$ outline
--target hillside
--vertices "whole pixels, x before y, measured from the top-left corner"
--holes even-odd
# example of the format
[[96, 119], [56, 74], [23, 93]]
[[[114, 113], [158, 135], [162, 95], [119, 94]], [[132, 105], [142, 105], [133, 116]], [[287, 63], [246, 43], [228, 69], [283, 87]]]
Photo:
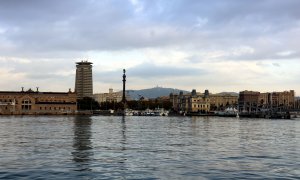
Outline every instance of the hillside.
[[240, 93], [232, 92], [222, 92], [220, 93], [216, 93], [218, 94], [225, 95], [228, 94], [226, 95], [238, 96], [239, 94]]

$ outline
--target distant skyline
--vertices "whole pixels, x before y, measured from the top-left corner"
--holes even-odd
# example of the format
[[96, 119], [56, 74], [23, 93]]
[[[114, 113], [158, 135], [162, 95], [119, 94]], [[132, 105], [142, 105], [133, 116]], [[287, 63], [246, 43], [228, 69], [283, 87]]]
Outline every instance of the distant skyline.
[[122, 70], [127, 69], [127, 89], [144, 89], [158, 86], [181, 89], [190, 91], [195, 88], [199, 93], [207, 89], [213, 93], [226, 91], [237, 92], [244, 90], [271, 91], [295, 90], [298, 97], [300, 92], [300, 0], [227, 0], [223, 1], [213, 0], [150, 0], [28, 0], [24, 1], [16, 0], [0, 1], [0, 84], [1, 90], [21, 90], [22, 85], [25, 89], [39, 87], [41, 91], [66, 91], [70, 88], [75, 89], [75, 62], [86, 60], [93, 62], [94, 93], [107, 92], [110, 87], [116, 90], [122, 90]]

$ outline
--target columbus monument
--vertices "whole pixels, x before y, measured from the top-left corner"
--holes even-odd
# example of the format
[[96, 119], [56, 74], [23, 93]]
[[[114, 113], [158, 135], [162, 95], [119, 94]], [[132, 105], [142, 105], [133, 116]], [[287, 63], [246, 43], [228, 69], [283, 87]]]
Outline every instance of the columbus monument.
[[125, 94], [126, 88], [125, 89], [126, 81], [126, 73], [125, 75], [126, 71], [127, 70], [123, 69], [123, 81], [122, 79], [123, 83], [123, 95], [122, 96], [123, 110], [127, 109], [126, 108], [126, 98]]

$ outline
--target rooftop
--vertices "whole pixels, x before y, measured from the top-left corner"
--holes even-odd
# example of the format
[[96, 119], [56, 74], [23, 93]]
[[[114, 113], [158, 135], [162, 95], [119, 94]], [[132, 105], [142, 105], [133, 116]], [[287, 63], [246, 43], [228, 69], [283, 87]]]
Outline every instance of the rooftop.
[[90, 65], [94, 63], [86, 61], [82, 61], [80, 62], [76, 62], [77, 65]]

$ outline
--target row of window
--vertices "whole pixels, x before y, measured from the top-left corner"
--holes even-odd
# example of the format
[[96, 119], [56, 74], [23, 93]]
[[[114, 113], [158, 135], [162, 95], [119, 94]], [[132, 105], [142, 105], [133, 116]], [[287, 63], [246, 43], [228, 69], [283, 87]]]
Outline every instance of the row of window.
[[[11, 99], [7, 99], [1, 100], [0, 98], [0, 103], [9, 103], [16, 102], [14, 103], [18, 104], [18, 102], [16, 99], [15, 101]], [[66, 102], [64, 99], [63, 101], [59, 100], [48, 100], [46, 101], [39, 101], [42, 102], [58, 102], [63, 103], [61, 102], [66, 103]], [[22, 104], [31, 104], [32, 103], [31, 100], [24, 100], [23, 99]], [[75, 101], [71, 101], [71, 103], [75, 103]]]
[[208, 105], [196, 105], [195, 103], [194, 108], [198, 108], [196, 107], [201, 108], [208, 108], [210, 106]]
[[201, 100], [197, 99], [199, 100], [195, 100], [194, 98], [193, 102], [197, 102], [206, 101], [206, 102], [210, 100], [209, 99]]
[[71, 110], [71, 108], [69, 107], [40, 107], [40, 110]]
[[[17, 100], [7, 99], [3, 99], [5, 100], [0, 100], [0, 102], [11, 102], [9, 103], [14, 102], [17, 104], [18, 104], [18, 101]], [[26, 99], [22, 101], [22, 104], [31, 104], [31, 100], [27, 99]]]
[[65, 104], [66, 100], [64, 100], [58, 99], [60, 100], [52, 99], [39, 99], [38, 102], [64, 102]]
[[0, 98], [16, 98], [16, 96], [0, 96]]
[[13, 100], [11, 99], [3, 99], [5, 100], [1, 99], [0, 98], [0, 102], [13, 102]]
[[31, 110], [31, 105], [22, 105], [22, 110]]

